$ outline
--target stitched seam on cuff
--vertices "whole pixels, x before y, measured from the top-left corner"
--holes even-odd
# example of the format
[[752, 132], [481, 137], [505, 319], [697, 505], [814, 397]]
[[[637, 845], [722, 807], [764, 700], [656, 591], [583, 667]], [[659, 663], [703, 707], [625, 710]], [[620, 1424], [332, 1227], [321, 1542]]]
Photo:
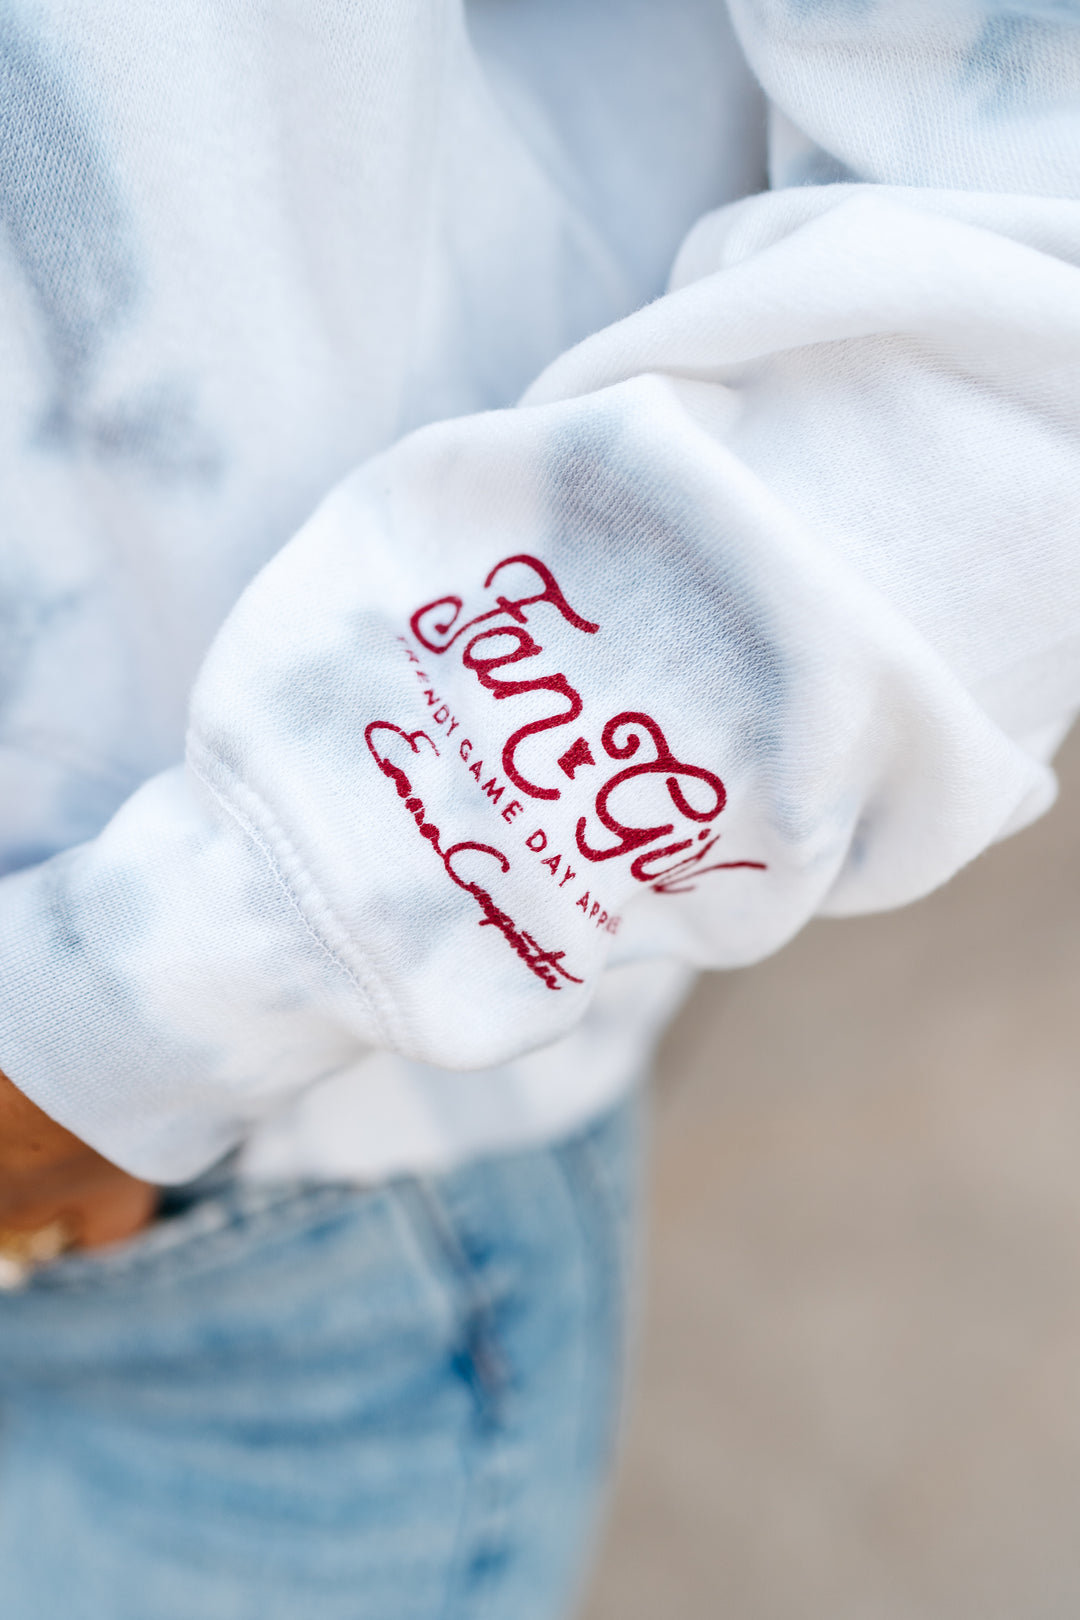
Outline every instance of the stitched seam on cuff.
[[393, 1002], [374, 966], [364, 958], [356, 960], [347, 932], [304, 863], [293, 842], [268, 805], [257, 792], [240, 778], [194, 734], [188, 737], [187, 762], [193, 774], [259, 850], [273, 878], [311, 939], [351, 984], [374, 1019], [385, 1042], [393, 1050], [408, 1045], [398, 1027]]

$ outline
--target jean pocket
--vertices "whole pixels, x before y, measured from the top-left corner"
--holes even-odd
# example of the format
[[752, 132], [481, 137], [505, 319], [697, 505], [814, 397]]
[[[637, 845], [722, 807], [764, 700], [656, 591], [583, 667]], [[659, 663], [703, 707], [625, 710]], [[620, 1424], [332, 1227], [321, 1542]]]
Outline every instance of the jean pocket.
[[286, 1235], [323, 1216], [331, 1216], [367, 1193], [353, 1184], [272, 1183], [257, 1184], [216, 1177], [203, 1186], [165, 1191], [157, 1216], [148, 1226], [122, 1242], [91, 1250], [71, 1251], [31, 1272], [24, 1286], [26, 1290], [95, 1289], [149, 1282], [154, 1278], [234, 1263], [276, 1233]]

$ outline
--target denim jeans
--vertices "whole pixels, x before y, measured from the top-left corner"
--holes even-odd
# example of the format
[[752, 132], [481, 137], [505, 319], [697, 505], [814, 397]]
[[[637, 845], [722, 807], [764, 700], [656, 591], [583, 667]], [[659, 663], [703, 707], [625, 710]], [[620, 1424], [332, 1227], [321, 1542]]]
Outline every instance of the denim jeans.
[[0, 1296], [0, 1615], [9, 1620], [555, 1620], [572, 1603], [608, 1469], [624, 1348], [638, 1176], [637, 1106], [629, 1102], [570, 1139], [427, 1179], [405, 1178], [368, 1190], [341, 1185], [255, 1187], [218, 1175], [169, 1196], [157, 1225], [130, 1244], [99, 1256], [72, 1256], [38, 1272], [22, 1292]]

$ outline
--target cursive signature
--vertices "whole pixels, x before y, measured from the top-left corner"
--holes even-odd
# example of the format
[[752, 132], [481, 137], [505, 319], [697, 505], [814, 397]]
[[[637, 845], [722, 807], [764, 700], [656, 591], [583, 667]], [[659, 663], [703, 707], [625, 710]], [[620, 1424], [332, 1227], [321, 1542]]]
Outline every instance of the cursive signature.
[[372, 739], [377, 732], [389, 731], [404, 739], [413, 754], [418, 754], [420, 742], [425, 742], [437, 756], [440, 751], [426, 732], [419, 730], [409, 733], [390, 721], [372, 721], [365, 729], [365, 741], [380, 771], [394, 783], [396, 791], [416, 823], [420, 836], [430, 843], [452, 882], [475, 899], [482, 913], [479, 926], [492, 926], [497, 930], [528, 968], [551, 990], [561, 990], [560, 979], [576, 984], [584, 982], [561, 966], [566, 952], [545, 949], [529, 934], [519, 927], [481, 884], [465, 877], [455, 870], [454, 860], [468, 850], [496, 860], [502, 875], [510, 869], [508, 857], [493, 846], [473, 841], [460, 841], [443, 850], [440, 828], [428, 818], [422, 799], [417, 795], [406, 771], [383, 755]]

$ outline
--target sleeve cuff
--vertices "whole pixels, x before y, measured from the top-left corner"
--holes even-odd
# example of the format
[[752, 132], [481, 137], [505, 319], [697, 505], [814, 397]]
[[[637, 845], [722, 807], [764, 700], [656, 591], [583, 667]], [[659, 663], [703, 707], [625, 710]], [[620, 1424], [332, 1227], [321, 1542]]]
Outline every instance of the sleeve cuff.
[[259, 849], [184, 768], [154, 778], [129, 800], [99, 838], [0, 882], [0, 1067], [40, 1107], [115, 1163], [146, 1179], [163, 1183], [187, 1180], [230, 1150], [256, 1120], [286, 1097], [354, 1060], [378, 1035], [364, 996], [296, 910]]

